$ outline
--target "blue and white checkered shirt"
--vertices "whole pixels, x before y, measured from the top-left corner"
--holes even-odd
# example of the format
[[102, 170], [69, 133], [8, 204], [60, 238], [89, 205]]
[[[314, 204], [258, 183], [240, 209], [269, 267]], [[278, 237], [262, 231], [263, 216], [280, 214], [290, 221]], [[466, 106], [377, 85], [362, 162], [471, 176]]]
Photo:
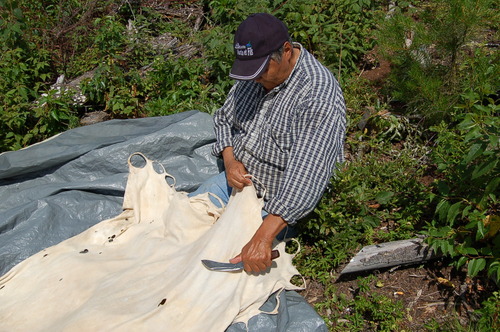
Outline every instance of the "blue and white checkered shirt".
[[295, 47], [300, 47], [301, 53], [291, 74], [285, 82], [267, 93], [261, 85], [252, 81], [237, 81], [232, 88], [224, 104], [214, 115], [214, 122], [217, 141], [213, 147], [213, 155], [220, 156], [224, 147], [233, 146], [235, 158], [243, 163], [249, 173], [260, 181], [266, 188], [264, 209], [269, 213], [279, 215], [291, 225], [314, 209], [330, 179], [337, 163], [343, 161], [343, 151], [345, 136], [345, 104], [341, 89], [333, 74], [299, 44], [295, 43]]

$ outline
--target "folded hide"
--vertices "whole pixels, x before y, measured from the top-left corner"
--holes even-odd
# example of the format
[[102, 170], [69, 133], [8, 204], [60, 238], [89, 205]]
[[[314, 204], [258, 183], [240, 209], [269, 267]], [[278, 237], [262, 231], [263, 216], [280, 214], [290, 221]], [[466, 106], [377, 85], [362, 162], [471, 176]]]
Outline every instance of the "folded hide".
[[201, 263], [202, 259], [225, 261], [238, 254], [243, 246], [248, 242], [262, 222], [261, 211], [263, 202], [257, 197], [254, 186], [245, 187], [242, 191], [234, 191], [225, 209], [217, 208], [206, 194], [190, 198], [184, 192], [177, 192], [168, 182], [173, 180], [161, 167], [141, 155], [145, 161], [144, 167], [135, 167], [129, 158], [129, 175], [123, 204], [124, 212], [114, 218], [103, 221], [80, 234], [34, 255], [14, 267], [0, 279], [0, 331], [210, 331], [221, 332], [234, 322], [246, 322], [260, 312], [259, 308], [273, 292], [284, 289], [299, 289], [289, 281], [298, 272], [291, 262], [292, 256], [286, 253], [284, 243], [277, 244], [280, 255], [266, 273], [255, 275], [244, 272], [233, 273], [208, 271]]

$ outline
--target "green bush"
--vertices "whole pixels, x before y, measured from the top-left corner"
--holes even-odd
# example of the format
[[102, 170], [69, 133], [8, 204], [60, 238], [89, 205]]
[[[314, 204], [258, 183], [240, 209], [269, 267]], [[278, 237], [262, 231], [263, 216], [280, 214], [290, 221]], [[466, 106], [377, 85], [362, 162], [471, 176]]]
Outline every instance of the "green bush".
[[422, 119], [429, 124], [436, 124], [442, 120], [449, 121], [450, 111], [459, 101], [458, 97], [465, 88], [470, 86], [473, 72], [462, 66], [476, 49], [486, 48], [485, 29], [490, 29], [493, 33], [498, 30], [498, 11], [494, 10], [494, 1], [488, 0], [471, 1], [467, 0], [439, 0], [416, 6], [395, 7], [393, 13], [382, 18], [379, 24], [380, 28], [376, 33], [379, 51], [393, 63], [390, 79], [390, 84], [386, 86], [386, 90], [393, 100], [402, 103], [407, 113]]
[[36, 45], [26, 38], [26, 33], [29, 29], [28, 23], [16, 1], [1, 1], [0, 7], [4, 8], [1, 13], [0, 26], [0, 91], [3, 91], [0, 95], [0, 151], [18, 149], [46, 138], [54, 134], [50, 125], [54, 115], [49, 112], [41, 111], [39, 106], [34, 103], [44, 90], [44, 82], [50, 78], [50, 54], [43, 49], [38, 50]]
[[374, 44], [372, 36], [372, 30], [375, 25], [375, 16], [380, 8], [381, 3], [377, 1], [361, 0], [331, 0], [325, 1], [295, 0], [275, 1], [276, 9], [273, 13], [287, 23], [292, 37], [317, 57], [334, 72], [340, 81], [344, 75], [358, 71], [358, 66], [363, 55], [373, 48]]
[[398, 331], [402, 330], [402, 325], [406, 318], [403, 303], [378, 293], [369, 291], [379, 282], [374, 275], [370, 276], [357, 278], [357, 285], [352, 291], [354, 295], [352, 299], [347, 299], [346, 294], [339, 294], [333, 285], [329, 285], [325, 293], [327, 300], [314, 305], [319, 312], [327, 312], [325, 320], [331, 331]]
[[482, 303], [482, 308], [476, 311], [480, 316], [476, 325], [478, 331], [496, 331], [500, 330], [500, 293], [496, 290], [489, 299]]
[[469, 276], [474, 277], [484, 269], [500, 283], [500, 218], [498, 214], [498, 188], [500, 181], [500, 170], [498, 156], [500, 155], [499, 136], [500, 121], [498, 117], [499, 106], [490, 99], [484, 99], [473, 90], [461, 95], [462, 104], [456, 107], [459, 111], [456, 117], [460, 122], [451, 126], [443, 123], [432, 128], [438, 133], [437, 145], [433, 152], [433, 159], [436, 163], [439, 180], [436, 184], [436, 194], [431, 197], [436, 204], [436, 217], [427, 228], [428, 241], [433, 248], [454, 258], [454, 265], [458, 268], [467, 263]]
[[[59, 2], [52, 2], [0, 0], [0, 91], [0, 151], [16, 150], [78, 125], [78, 110], [68, 91], [51, 90], [49, 86], [62, 73], [67, 73], [73, 70], [68, 68], [71, 62], [68, 55], [72, 53], [77, 54], [89, 45], [84, 32], [78, 31], [76, 22], [86, 25], [85, 16], [82, 12], [84, 7], [80, 1], [67, 1], [63, 7]], [[91, 6], [98, 7], [106, 2], [94, 1]], [[92, 69], [87, 64], [83, 70]], [[100, 11], [92, 12], [91, 8], [85, 8], [94, 14]]]
[[452, 257], [456, 268], [466, 265], [470, 276], [477, 276], [482, 270], [500, 282], [500, 242], [497, 192], [499, 183], [498, 154], [498, 90], [499, 83], [498, 53], [488, 48], [484, 40], [485, 29], [489, 29], [493, 34], [498, 30], [498, 12], [492, 11], [494, 5], [490, 0], [472, 1], [454, 1], [445, 0], [429, 3], [420, 7], [397, 8], [391, 17], [384, 18], [384, 26], [377, 35], [381, 50], [394, 62], [390, 88], [394, 99], [402, 102], [408, 112], [416, 114], [428, 124], [435, 124], [426, 133], [428, 137], [436, 136], [432, 153], [432, 160], [437, 169], [434, 175], [437, 179], [433, 193], [429, 195], [430, 206], [435, 206], [435, 218], [428, 224], [423, 233], [428, 236], [428, 241], [434, 249]]
[[272, 9], [271, 1], [267, 0], [205, 0], [204, 2], [206, 7], [208, 7], [209, 19], [211, 24], [221, 26], [227, 28], [231, 33], [231, 34], [235, 32], [239, 24], [249, 15], [253, 13], [264, 12], [270, 12]]

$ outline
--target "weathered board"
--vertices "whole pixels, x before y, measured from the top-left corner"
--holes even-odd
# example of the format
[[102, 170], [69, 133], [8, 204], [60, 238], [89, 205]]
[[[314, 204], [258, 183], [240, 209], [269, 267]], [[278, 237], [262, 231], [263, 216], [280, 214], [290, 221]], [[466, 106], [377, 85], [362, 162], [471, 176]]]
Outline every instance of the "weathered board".
[[422, 262], [436, 257], [436, 255], [430, 247], [420, 238], [414, 238], [412, 239], [395, 241], [379, 244], [371, 245], [363, 247], [359, 253], [354, 256], [346, 267], [340, 272], [343, 274], [363, 271], [390, 267], [400, 265], [405, 265]]

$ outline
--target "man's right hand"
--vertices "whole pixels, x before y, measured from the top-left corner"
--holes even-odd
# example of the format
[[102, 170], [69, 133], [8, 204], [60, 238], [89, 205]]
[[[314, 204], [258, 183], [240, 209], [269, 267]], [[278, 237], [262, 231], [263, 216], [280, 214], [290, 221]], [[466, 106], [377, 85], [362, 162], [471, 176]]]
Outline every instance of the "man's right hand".
[[251, 180], [246, 176], [248, 173], [244, 165], [239, 161], [234, 158], [233, 149], [232, 147], [226, 147], [222, 152], [227, 180], [230, 187], [235, 188], [241, 190], [245, 186], [252, 184]]

